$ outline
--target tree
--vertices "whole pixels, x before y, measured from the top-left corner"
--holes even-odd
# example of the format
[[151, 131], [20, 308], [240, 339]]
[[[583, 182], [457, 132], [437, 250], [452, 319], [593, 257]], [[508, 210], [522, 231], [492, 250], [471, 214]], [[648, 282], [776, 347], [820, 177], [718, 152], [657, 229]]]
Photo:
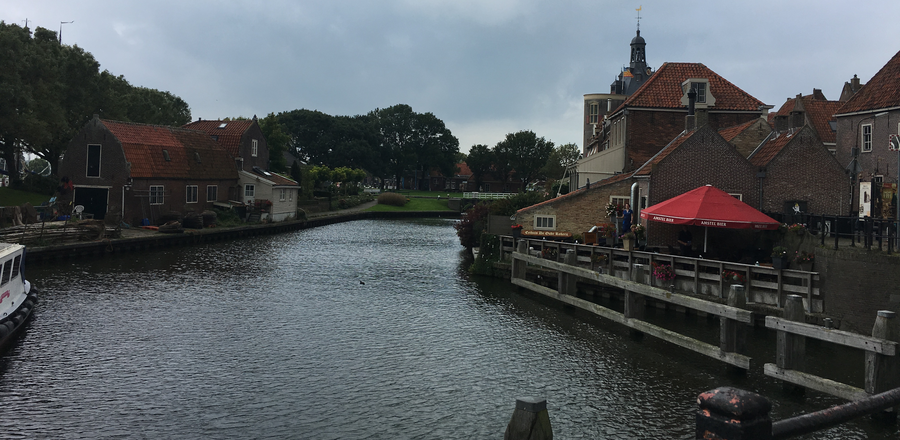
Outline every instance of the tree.
[[517, 178], [521, 179], [524, 188], [539, 175], [539, 171], [546, 163], [553, 149], [553, 143], [541, 137], [539, 139], [533, 131], [520, 131], [515, 133], [507, 134], [504, 140], [498, 143], [494, 149], [497, 160], [496, 167], [503, 177], [508, 176], [510, 171], [514, 171]]
[[485, 176], [491, 169], [495, 161], [495, 157], [493, 151], [486, 145], [482, 144], [478, 144], [471, 147], [469, 154], [466, 159], [466, 164], [472, 173], [472, 177], [474, 181], [474, 190], [480, 190], [481, 184]]
[[0, 21], [0, 104], [0, 153], [13, 168], [13, 179], [18, 182], [18, 157], [25, 152], [32, 153], [48, 161], [54, 170], [58, 168], [58, 160], [77, 131], [96, 113], [107, 119], [165, 125], [183, 125], [191, 120], [189, 106], [180, 98], [170, 93], [142, 87], [133, 87], [122, 77], [99, 71], [99, 64], [91, 54], [76, 46], [60, 45], [55, 31], [38, 27], [32, 36], [28, 29]]
[[[290, 138], [284, 130], [274, 113], [270, 113], [265, 117], [258, 121], [260, 128], [266, 140], [269, 152], [270, 163], [269, 167], [271, 171], [282, 173], [288, 171], [287, 162], [284, 157], [284, 153], [287, 151]], [[292, 167], [291, 172], [294, 172]]]
[[[569, 143], [558, 146], [554, 148], [548, 159], [546, 164], [540, 169], [540, 175], [546, 178], [546, 188], [551, 194], [562, 193], [568, 193], [568, 188], [567, 183], [559, 182], [565, 176], [566, 170], [577, 162], [580, 155], [577, 144]], [[555, 190], [560, 185], [564, 185], [564, 190], [559, 191]]]

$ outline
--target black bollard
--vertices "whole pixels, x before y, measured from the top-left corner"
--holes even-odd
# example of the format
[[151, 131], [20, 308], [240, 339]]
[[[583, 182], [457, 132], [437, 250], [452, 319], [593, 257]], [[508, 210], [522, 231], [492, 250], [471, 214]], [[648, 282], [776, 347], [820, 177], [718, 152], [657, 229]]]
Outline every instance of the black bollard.
[[552, 440], [553, 436], [548, 412], [546, 408], [546, 400], [529, 397], [517, 399], [515, 410], [509, 422], [504, 436], [504, 440]]
[[722, 387], [701, 394], [698, 398], [699, 410], [696, 417], [696, 439], [735, 440], [765, 440], [772, 439], [772, 422], [769, 416], [771, 404], [765, 397], [751, 392], [728, 387]]

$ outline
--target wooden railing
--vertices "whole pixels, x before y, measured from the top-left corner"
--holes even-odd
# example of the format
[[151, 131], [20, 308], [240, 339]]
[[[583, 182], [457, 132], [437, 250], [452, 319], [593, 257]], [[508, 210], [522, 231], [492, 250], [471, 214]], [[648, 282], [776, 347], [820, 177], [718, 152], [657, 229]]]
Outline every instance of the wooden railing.
[[516, 193], [502, 193], [480, 192], [464, 192], [462, 199], [486, 199], [490, 200], [501, 199], [505, 199], [516, 195]]
[[[669, 290], [686, 292], [721, 299], [726, 298], [730, 283], [722, 278], [723, 272], [730, 271], [742, 274], [748, 302], [783, 308], [787, 295], [800, 295], [803, 299], [804, 309], [811, 313], [824, 313], [826, 299], [819, 287], [819, 273], [800, 270], [779, 270], [769, 267], [648, 252], [628, 251], [622, 249], [544, 240], [522, 238], [530, 255], [558, 261], [569, 250], [575, 250], [576, 264], [587, 269], [626, 279], [634, 264], [641, 264], [651, 285]], [[669, 282], [660, 280], [652, 276], [654, 265], [671, 265], [677, 277]], [[510, 236], [500, 236], [504, 257], [508, 258], [514, 249], [514, 239]]]

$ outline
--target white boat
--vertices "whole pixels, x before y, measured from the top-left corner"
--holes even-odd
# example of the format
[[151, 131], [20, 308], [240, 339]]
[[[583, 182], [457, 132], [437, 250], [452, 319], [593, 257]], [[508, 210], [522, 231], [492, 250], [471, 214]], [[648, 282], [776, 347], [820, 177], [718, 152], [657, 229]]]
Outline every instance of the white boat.
[[30, 317], [37, 300], [36, 291], [32, 291], [31, 284], [24, 277], [25, 246], [18, 244], [0, 243], [0, 352], [6, 349], [23, 328]]

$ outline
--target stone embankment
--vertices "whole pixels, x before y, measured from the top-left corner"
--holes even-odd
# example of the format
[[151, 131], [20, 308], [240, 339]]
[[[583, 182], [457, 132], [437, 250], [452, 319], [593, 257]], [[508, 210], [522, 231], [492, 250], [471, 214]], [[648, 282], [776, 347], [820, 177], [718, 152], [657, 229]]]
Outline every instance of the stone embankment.
[[29, 247], [26, 256], [26, 263], [31, 264], [49, 263], [58, 260], [100, 256], [158, 248], [190, 245], [287, 232], [356, 220], [374, 219], [423, 218], [450, 218], [459, 217], [458, 213], [450, 211], [394, 212], [379, 212], [363, 211], [372, 204], [366, 204], [346, 210], [313, 214], [306, 220], [301, 220], [248, 225], [233, 227], [220, 227], [194, 230], [188, 229], [181, 233], [164, 233], [138, 228], [123, 229], [121, 238], [102, 239], [94, 241], [67, 243], [36, 247]]

